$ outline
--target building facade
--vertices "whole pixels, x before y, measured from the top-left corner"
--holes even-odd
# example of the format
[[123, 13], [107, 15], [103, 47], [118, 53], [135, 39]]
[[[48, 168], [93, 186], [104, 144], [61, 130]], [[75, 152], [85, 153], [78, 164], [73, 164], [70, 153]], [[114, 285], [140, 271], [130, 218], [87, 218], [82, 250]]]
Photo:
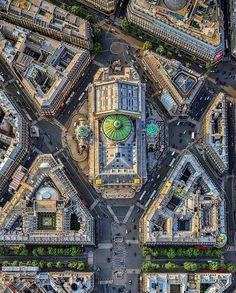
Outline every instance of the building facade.
[[11, 178], [12, 175], [16, 169], [24, 159], [28, 152], [29, 134], [28, 124], [21, 113], [16, 104], [12, 101], [10, 97], [6, 95], [3, 91], [0, 91], [0, 191], [4, 190], [4, 188]]
[[143, 55], [142, 62], [147, 72], [151, 77], [157, 84], [162, 94], [161, 100], [163, 104], [166, 108], [171, 114], [178, 109], [178, 113], [185, 113], [189, 111], [192, 103], [195, 98], [203, 87], [206, 81], [206, 77], [201, 75], [194, 71], [189, 69], [182, 65], [182, 63], [176, 60], [172, 59], [168, 59], [161, 56], [151, 51], [145, 51]]
[[174, 273], [170, 272], [168, 273], [144, 273], [142, 278], [143, 282], [142, 291], [144, 293], [153, 293], [160, 292], [171, 293], [175, 292], [182, 293], [198, 293], [202, 292], [209, 293], [223, 293], [232, 283], [232, 273], [217, 273], [213, 272], [201, 273]]
[[50, 292], [65, 293], [72, 292], [89, 293], [93, 292], [94, 286], [94, 273], [90, 272], [76, 272], [72, 271], [60, 272], [41, 272], [38, 267], [28, 266], [3, 266], [0, 273], [0, 292], [16, 292], [20, 293], [29, 292]]
[[86, 49], [91, 49], [92, 47], [91, 28], [88, 22], [46, 1], [40, 0], [41, 1], [25, 0], [0, 0], [0, 15], [2, 19], [17, 25], [22, 26], [31, 30], [36, 31], [49, 37], [76, 45]]
[[66, 43], [57, 41], [28, 30], [0, 20], [0, 32], [1, 36], [0, 43], [0, 53], [2, 57], [18, 77], [22, 84], [27, 94], [42, 115], [55, 115], [68, 97], [71, 91], [77, 82], [85, 72], [91, 61], [90, 52]]
[[235, 0], [231, 0], [229, 1], [230, 9], [230, 29], [231, 35], [230, 33], [231, 38], [230, 39], [231, 54], [235, 59], [236, 57], [236, 2]]
[[89, 104], [88, 108], [89, 122], [92, 133], [91, 142], [89, 146], [89, 179], [97, 191], [102, 193], [103, 197], [133, 197], [136, 191], [140, 189], [147, 177], [147, 171], [145, 127], [145, 85], [141, 81], [136, 71], [131, 67], [125, 67], [123, 71], [115, 74], [108, 68], [101, 68], [95, 76], [93, 81], [88, 90], [88, 100]]
[[213, 102], [210, 106], [204, 118], [203, 125], [203, 135], [204, 139], [203, 143], [204, 149], [207, 155], [210, 159], [212, 163], [219, 173], [223, 174], [228, 168], [229, 163], [228, 150], [228, 142], [227, 111], [227, 104], [226, 95], [223, 93], [219, 93], [215, 98]]
[[115, 12], [115, 9], [118, 1], [116, 0], [85, 0], [85, 2], [87, 2], [95, 7], [101, 11], [107, 13], [107, 14], [111, 14]]
[[89, 212], [80, 199], [76, 190], [66, 175], [62, 165], [57, 162], [50, 153], [45, 155], [39, 155], [35, 160], [13, 195], [13, 197], [0, 210], [1, 215], [0, 224], [0, 244], [16, 245], [25, 244], [48, 244], [67, 245], [71, 244], [90, 245], [94, 245], [94, 220]]
[[207, 174], [200, 163], [194, 155], [186, 150], [180, 157], [157, 192], [155, 199], [144, 214], [140, 222], [140, 240], [146, 245], [200, 245], [218, 247], [223, 247], [226, 243], [225, 202], [221, 192]]
[[206, 0], [190, 1], [178, 1], [174, 0], [156, 1], [151, 2], [146, 0], [130, 0], [127, 11], [127, 17], [130, 22], [141, 27], [142, 29], [166, 42], [204, 61], [217, 62], [224, 56], [224, 42], [223, 19], [220, 7], [215, 3], [214, 5], [210, 4]]

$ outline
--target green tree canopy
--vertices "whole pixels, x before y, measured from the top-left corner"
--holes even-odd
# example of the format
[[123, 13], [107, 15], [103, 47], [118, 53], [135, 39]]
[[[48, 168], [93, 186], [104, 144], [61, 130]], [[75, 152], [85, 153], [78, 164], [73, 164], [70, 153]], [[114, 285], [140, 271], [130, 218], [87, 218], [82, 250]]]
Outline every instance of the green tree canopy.
[[101, 53], [102, 49], [102, 47], [101, 43], [96, 42], [93, 47], [93, 52], [94, 54], [98, 54]]
[[143, 50], [150, 50], [152, 47], [152, 43], [150, 41], [146, 41], [143, 45]]
[[156, 53], [160, 55], [164, 55], [165, 53], [165, 48], [164, 50], [163, 46], [160, 46], [156, 48]]

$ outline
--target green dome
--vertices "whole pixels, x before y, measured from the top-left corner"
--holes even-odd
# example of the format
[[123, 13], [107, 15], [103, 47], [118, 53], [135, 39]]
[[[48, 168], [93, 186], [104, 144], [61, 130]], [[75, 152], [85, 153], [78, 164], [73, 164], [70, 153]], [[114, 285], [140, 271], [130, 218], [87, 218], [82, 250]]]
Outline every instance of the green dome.
[[158, 128], [157, 124], [153, 123], [151, 123], [147, 125], [146, 128], [146, 132], [148, 136], [153, 137], [157, 136], [158, 132], [159, 132], [159, 128]]
[[131, 132], [132, 126], [131, 120], [126, 116], [121, 114], [114, 114], [106, 117], [103, 122], [102, 128], [105, 135], [108, 139], [115, 141], [120, 141], [124, 140], [129, 136]]
[[76, 135], [77, 135], [82, 138], [84, 138], [88, 136], [89, 132], [89, 131], [88, 127], [84, 125], [79, 125], [81, 126], [77, 126], [75, 130]]

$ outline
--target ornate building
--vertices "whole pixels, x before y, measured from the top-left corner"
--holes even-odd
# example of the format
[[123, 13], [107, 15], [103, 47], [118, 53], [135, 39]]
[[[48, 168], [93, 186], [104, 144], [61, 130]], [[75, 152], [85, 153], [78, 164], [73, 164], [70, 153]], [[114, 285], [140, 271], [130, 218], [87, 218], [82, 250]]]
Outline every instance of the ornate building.
[[126, 67], [123, 72], [116, 74], [107, 68], [101, 68], [96, 74], [93, 81], [88, 90], [88, 98], [89, 104], [88, 111], [90, 128], [92, 132], [92, 136], [89, 147], [89, 179], [97, 191], [102, 193], [103, 197], [133, 197], [136, 191], [138, 191], [146, 180], [147, 176], [146, 162], [145, 115], [145, 85], [141, 83], [140, 79], [136, 71], [131, 67]]

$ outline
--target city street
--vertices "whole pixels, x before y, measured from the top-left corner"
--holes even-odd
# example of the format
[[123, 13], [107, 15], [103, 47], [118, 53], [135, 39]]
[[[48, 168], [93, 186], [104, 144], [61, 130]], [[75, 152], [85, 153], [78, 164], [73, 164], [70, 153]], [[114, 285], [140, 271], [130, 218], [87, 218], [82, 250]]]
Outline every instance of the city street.
[[[175, 161], [184, 150], [189, 149], [202, 165], [218, 189], [224, 193], [226, 205], [228, 243], [224, 252], [224, 261], [236, 263], [236, 248], [235, 244], [236, 220], [235, 180], [234, 175], [236, 169], [235, 154], [235, 102], [233, 97], [228, 102], [228, 136], [230, 164], [228, 173], [222, 176], [217, 173], [208, 158], [206, 158], [201, 148], [197, 143], [197, 139], [191, 136], [197, 134], [198, 127], [203, 118], [205, 113], [219, 90], [223, 90], [235, 98], [236, 92], [236, 66], [232, 65], [231, 60], [225, 60], [218, 65], [214, 71], [209, 73], [207, 85], [200, 92], [192, 103], [188, 118], [184, 119], [176, 116], [171, 117], [158, 98], [157, 87], [153, 82], [137, 56], [136, 50], [142, 48], [143, 41], [125, 33], [116, 25], [124, 17], [128, 1], [124, 0], [117, 8], [114, 18], [114, 22], [110, 21], [103, 22], [104, 13], [94, 12], [98, 20], [101, 20], [102, 34], [102, 52], [93, 58], [93, 62], [76, 86], [71, 91], [74, 95], [62, 107], [55, 118], [47, 118], [40, 116], [32, 102], [23, 91], [22, 87], [4, 63], [0, 63], [0, 72], [5, 80], [0, 86], [11, 96], [13, 101], [20, 107], [25, 118], [39, 128], [39, 138], [31, 138], [30, 151], [22, 165], [29, 168], [37, 155], [50, 153], [56, 158], [57, 162], [63, 165], [66, 173], [78, 192], [78, 196], [88, 207], [95, 219], [96, 247], [85, 247], [85, 254], [79, 257], [66, 257], [67, 261], [87, 260], [89, 251], [93, 256], [93, 264], [100, 268], [96, 273], [96, 292], [119, 292], [123, 287], [130, 293], [140, 292], [140, 265], [145, 260], [140, 253], [141, 243], [139, 239], [139, 221], [143, 214], [158, 196], [159, 189], [166, 180], [168, 174], [175, 165]], [[154, 104], [158, 109], [166, 124], [167, 145], [163, 156], [154, 168], [148, 175], [147, 181], [132, 199], [104, 199], [95, 190], [89, 182], [87, 177], [72, 158], [68, 149], [62, 138], [63, 133], [69, 124], [71, 118], [87, 99], [87, 89], [99, 67], [110, 66], [117, 60], [121, 61], [122, 65], [133, 65], [140, 75], [142, 82], [146, 83], [148, 101]], [[4, 205], [13, 196], [5, 189], [0, 207]], [[50, 257], [46, 256], [39, 259], [42, 260], [55, 262], [66, 259], [63, 257]], [[7, 259], [21, 260], [21, 256], [0, 256], [0, 262]], [[171, 260], [166, 258], [152, 259], [155, 263], [165, 263]], [[209, 258], [199, 258], [193, 260], [199, 263], [207, 262]], [[177, 258], [172, 261], [182, 264], [187, 258]], [[194, 64], [194, 69], [203, 73], [203, 69]], [[117, 276], [118, 271], [123, 274], [120, 280]], [[88, 12], [93, 13], [93, 9], [89, 7]], [[117, 236], [120, 242], [114, 241]], [[150, 202], [151, 194], [155, 194]], [[28, 260], [34, 257], [27, 257]], [[220, 261], [212, 258], [211, 260]], [[224, 5], [223, 9], [227, 9]]]

